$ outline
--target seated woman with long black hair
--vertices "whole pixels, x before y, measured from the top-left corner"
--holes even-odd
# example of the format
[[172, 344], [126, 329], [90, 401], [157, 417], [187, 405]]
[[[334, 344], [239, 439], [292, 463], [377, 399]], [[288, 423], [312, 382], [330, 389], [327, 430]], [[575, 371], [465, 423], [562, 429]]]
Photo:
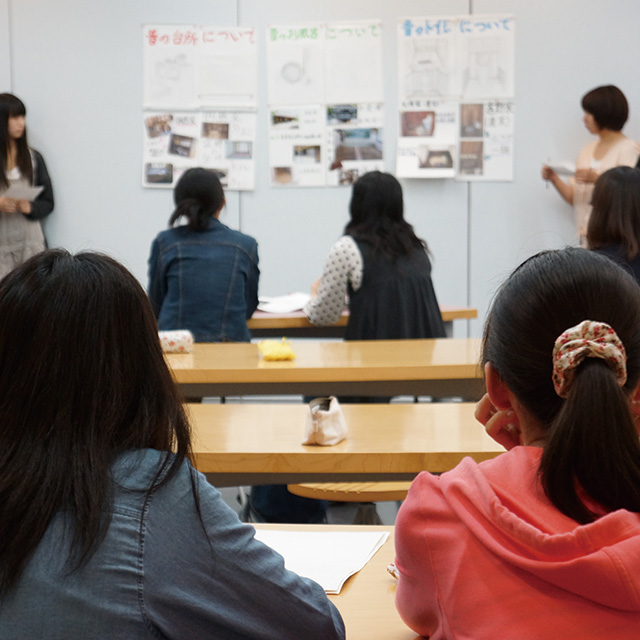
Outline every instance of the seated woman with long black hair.
[[359, 178], [354, 184], [349, 208], [350, 218], [343, 235], [333, 246], [326, 261], [322, 277], [312, 288], [312, 299], [304, 309], [312, 324], [326, 325], [335, 324], [348, 304], [350, 314], [345, 340], [438, 338], [446, 335], [431, 278], [431, 266], [426, 242], [416, 236], [411, 225], [404, 218], [403, 192], [400, 184], [392, 174], [372, 171]]
[[243, 524], [204, 478], [192, 468], [190, 428], [178, 392], [162, 355], [153, 312], [143, 289], [126, 269], [108, 257], [90, 253], [73, 256], [63, 251], [46, 251], [21, 264], [0, 283], [0, 424], [0, 637], [6, 640], [33, 638], [68, 640], [167, 638], [255, 639], [344, 638], [343, 621], [318, 584], [286, 570], [280, 556], [254, 538], [254, 528]]

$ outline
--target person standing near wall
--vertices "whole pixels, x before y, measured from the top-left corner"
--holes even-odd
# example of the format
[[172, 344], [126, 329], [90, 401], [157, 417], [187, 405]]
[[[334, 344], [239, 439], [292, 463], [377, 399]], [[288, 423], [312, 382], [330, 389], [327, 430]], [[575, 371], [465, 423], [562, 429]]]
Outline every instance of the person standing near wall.
[[[25, 121], [26, 109], [22, 101], [10, 93], [1, 93], [0, 98], [0, 279], [15, 267], [46, 248], [46, 243], [41, 225], [39, 221], [50, 214], [54, 206], [52, 185], [42, 154], [28, 146]], [[35, 200], [17, 199], [5, 195], [11, 185], [21, 186], [43, 186], [42, 190]]]
[[622, 133], [622, 129], [628, 118], [629, 111], [627, 99], [618, 87], [611, 85], [596, 87], [583, 96], [581, 103], [584, 113], [583, 121], [587, 130], [598, 138], [582, 149], [577, 159], [575, 177], [568, 182], [564, 182], [551, 167], [544, 165], [542, 169], [542, 178], [551, 182], [563, 199], [574, 207], [574, 212], [581, 246], [586, 246], [586, 237], [591, 207], [591, 198], [595, 182], [602, 173], [616, 166], [635, 166], [640, 152], [640, 146]]

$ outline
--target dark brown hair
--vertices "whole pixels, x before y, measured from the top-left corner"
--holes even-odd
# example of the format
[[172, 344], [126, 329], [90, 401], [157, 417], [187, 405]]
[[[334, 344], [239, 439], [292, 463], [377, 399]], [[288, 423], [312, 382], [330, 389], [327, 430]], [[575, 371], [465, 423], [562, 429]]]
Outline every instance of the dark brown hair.
[[584, 95], [581, 101], [582, 109], [593, 116], [596, 123], [600, 129], [607, 129], [613, 131], [620, 131], [626, 122], [629, 114], [628, 103], [622, 91], [617, 87], [613, 85], [608, 85], [595, 88]]
[[610, 169], [601, 175], [596, 181], [591, 201], [592, 209], [587, 231], [587, 241], [590, 249], [596, 249], [609, 245], [621, 245], [628, 261], [633, 260], [640, 252], [640, 170], [630, 167], [623, 166]]
[[407, 254], [417, 248], [427, 249], [426, 243], [415, 235], [413, 228], [403, 217], [403, 195], [401, 185], [393, 175], [377, 171], [372, 171], [363, 175], [354, 183], [349, 207], [351, 219], [343, 232], [357, 240], [370, 244], [374, 250], [382, 251], [392, 258]]
[[209, 221], [225, 204], [225, 198], [223, 189], [219, 179], [212, 171], [201, 168], [193, 168], [186, 171], [179, 180], [174, 190], [174, 200], [176, 207], [169, 221], [169, 226], [173, 225], [183, 216], [187, 218], [189, 228], [199, 232], [207, 229]]
[[167, 481], [191, 452], [190, 431], [178, 391], [161, 353], [155, 319], [144, 290], [126, 269], [108, 256], [91, 253], [73, 255], [61, 250], [50, 250], [34, 256], [0, 281], [0, 425], [0, 593], [6, 593], [16, 583], [56, 513], [66, 510], [73, 515], [73, 536], [70, 566], [75, 569], [88, 559], [104, 537], [112, 509], [111, 467], [119, 454], [128, 450], [151, 448], [167, 452], [149, 491]]
[[[640, 290], [633, 278], [608, 258], [581, 248], [568, 248], [561, 250], [544, 252], [532, 257], [515, 270], [498, 292], [486, 323], [483, 342], [483, 363], [491, 362], [508, 388], [547, 432], [540, 468], [542, 486], [552, 503], [563, 513], [581, 523], [590, 522], [598, 516], [580, 499], [580, 488], [607, 512], [622, 508], [640, 513], [640, 442], [629, 403], [640, 379]], [[569, 396], [563, 400], [555, 392], [552, 380], [552, 353], [555, 341], [563, 332], [587, 319], [607, 323], [615, 330], [625, 347], [627, 358], [627, 380], [623, 388], [619, 386], [615, 374], [605, 360], [588, 357], [577, 367]]]
[[[8, 187], [7, 171], [8, 169], [8, 152], [10, 141], [8, 130], [8, 121], [10, 117], [26, 116], [26, 108], [22, 101], [15, 96], [9, 93], [2, 93], [0, 96], [0, 187], [4, 188]], [[31, 182], [33, 179], [33, 167], [31, 155], [29, 151], [27, 139], [27, 131], [25, 126], [24, 134], [19, 139], [15, 140], [17, 152], [16, 159], [16, 163], [22, 175]]]

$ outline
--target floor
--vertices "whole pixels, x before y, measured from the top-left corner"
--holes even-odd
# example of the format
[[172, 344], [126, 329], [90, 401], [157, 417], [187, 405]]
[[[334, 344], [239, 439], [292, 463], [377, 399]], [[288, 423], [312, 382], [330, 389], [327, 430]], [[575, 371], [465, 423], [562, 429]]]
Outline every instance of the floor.
[[[329, 524], [352, 524], [354, 520], [358, 507], [358, 503], [330, 503], [327, 511], [327, 515]], [[399, 505], [397, 502], [380, 502], [375, 504], [378, 515], [383, 525], [394, 525], [395, 519]], [[240, 515], [242, 507], [239, 497], [239, 487], [224, 487], [219, 490], [225, 502]], [[243, 487], [245, 493], [248, 493], [248, 487]]]

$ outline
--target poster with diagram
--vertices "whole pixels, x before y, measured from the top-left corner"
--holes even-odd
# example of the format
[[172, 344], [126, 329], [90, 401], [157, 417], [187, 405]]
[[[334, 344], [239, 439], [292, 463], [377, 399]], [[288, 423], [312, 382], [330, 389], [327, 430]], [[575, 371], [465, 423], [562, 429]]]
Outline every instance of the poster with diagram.
[[511, 16], [453, 16], [449, 17], [403, 18], [398, 23], [399, 136], [397, 150], [397, 175], [404, 177], [440, 178], [453, 177], [459, 180], [513, 180], [515, 19]]
[[209, 169], [217, 174], [224, 188], [235, 190], [249, 190], [254, 188], [254, 152], [256, 120], [255, 112], [221, 111], [199, 112], [145, 112], [143, 116], [143, 186], [172, 188], [187, 168], [199, 166]]
[[173, 25], [144, 25], [143, 30], [143, 186], [171, 188], [187, 168], [201, 166], [216, 172], [225, 188], [235, 190], [254, 189], [254, 151], [256, 124], [257, 62], [255, 30], [249, 27], [221, 27]]
[[267, 28], [267, 58], [268, 66], [270, 183], [274, 186], [334, 186], [351, 184], [360, 174], [383, 167], [382, 131], [383, 127], [381, 40], [381, 25], [378, 20], [300, 25], [272, 25]]

